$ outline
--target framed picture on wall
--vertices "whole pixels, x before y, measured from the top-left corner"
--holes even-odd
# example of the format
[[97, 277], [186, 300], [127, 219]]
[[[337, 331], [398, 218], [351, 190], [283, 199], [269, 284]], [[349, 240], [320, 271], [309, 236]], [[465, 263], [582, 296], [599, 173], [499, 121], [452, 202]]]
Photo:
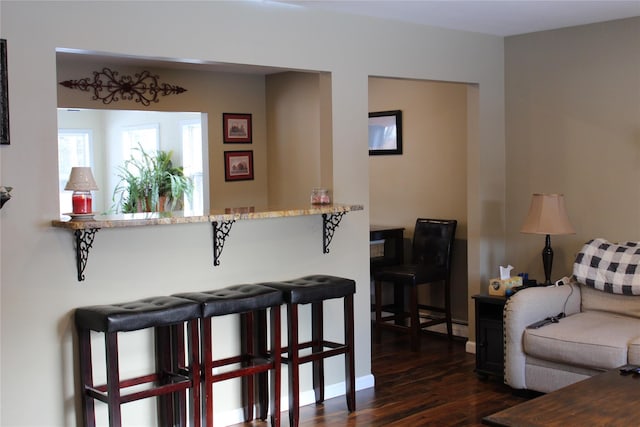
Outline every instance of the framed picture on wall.
[[223, 113], [223, 143], [252, 143], [252, 114], [228, 113]]
[[225, 169], [225, 181], [254, 180], [253, 159], [253, 151], [249, 150], [250, 151], [224, 151]]
[[9, 133], [9, 118], [8, 95], [7, 61], [7, 48], [5, 39], [0, 39], [0, 144], [6, 145], [10, 144]]
[[391, 111], [373, 112], [369, 113], [369, 122], [368, 126], [369, 136], [369, 155], [389, 155], [402, 154], [402, 114], [401, 110], [393, 110]]

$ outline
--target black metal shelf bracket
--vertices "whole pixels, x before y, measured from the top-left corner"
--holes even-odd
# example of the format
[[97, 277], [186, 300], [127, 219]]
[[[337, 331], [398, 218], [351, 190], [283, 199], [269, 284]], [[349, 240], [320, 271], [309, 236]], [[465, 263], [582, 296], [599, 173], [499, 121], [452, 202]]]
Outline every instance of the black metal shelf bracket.
[[74, 234], [75, 238], [76, 262], [77, 270], [77, 281], [84, 281], [85, 277], [84, 272], [87, 262], [90, 248], [92, 247], [95, 235], [100, 229], [98, 228], [88, 228], [90, 229], [75, 230]]
[[329, 253], [329, 246], [331, 242], [336, 229], [339, 225], [342, 218], [346, 212], [340, 212], [332, 214], [322, 214], [323, 222], [323, 253], [325, 254]]
[[220, 263], [220, 258], [224, 245], [226, 239], [229, 235], [232, 226], [235, 220], [230, 220], [228, 221], [220, 221], [222, 222], [214, 221], [212, 222], [213, 232], [213, 265], [217, 267]]

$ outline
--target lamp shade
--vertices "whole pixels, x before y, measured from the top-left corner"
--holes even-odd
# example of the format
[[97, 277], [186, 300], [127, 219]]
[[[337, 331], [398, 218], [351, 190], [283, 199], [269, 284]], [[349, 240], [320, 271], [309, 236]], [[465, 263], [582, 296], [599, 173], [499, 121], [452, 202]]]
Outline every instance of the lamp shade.
[[68, 182], [65, 187], [65, 190], [80, 191], [91, 191], [98, 190], [98, 187], [94, 178], [91, 171], [91, 167], [72, 167]]
[[552, 235], [575, 234], [575, 231], [570, 222], [565, 208], [564, 197], [562, 194], [533, 194], [528, 215], [520, 231], [526, 233]]

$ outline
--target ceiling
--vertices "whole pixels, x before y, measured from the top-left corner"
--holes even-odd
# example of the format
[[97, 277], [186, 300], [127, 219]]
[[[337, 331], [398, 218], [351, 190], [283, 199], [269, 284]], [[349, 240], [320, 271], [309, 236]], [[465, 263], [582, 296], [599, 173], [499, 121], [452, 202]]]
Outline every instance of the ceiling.
[[[266, 2], [285, 4], [297, 7], [313, 8], [340, 13], [389, 19], [400, 21], [500, 36], [507, 36], [637, 16], [640, 16], [640, 0], [496, 0], [492, 1], [478, 0], [259, 0]], [[71, 49], [58, 49], [58, 61], [88, 62], [104, 62], [116, 65], [129, 65], [214, 71], [263, 75], [292, 70], [273, 67], [252, 66], [241, 64], [226, 64], [203, 61], [169, 58], [142, 58]]]
[[374, 17], [446, 28], [502, 36], [508, 36], [631, 17], [640, 16], [640, 0], [499, 0], [495, 1], [475, 0], [394, 0], [373, 1], [367, 0], [270, 0], [280, 3], [356, 15]]

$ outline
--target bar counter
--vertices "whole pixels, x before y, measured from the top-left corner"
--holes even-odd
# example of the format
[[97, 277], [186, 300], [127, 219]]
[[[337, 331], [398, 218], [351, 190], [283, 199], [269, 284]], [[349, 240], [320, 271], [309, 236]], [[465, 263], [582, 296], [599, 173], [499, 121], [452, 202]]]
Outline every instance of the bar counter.
[[87, 263], [89, 251], [93, 245], [96, 233], [101, 229], [149, 226], [156, 226], [210, 222], [213, 228], [213, 267], [220, 265], [220, 257], [226, 240], [229, 236], [232, 225], [238, 220], [249, 220], [316, 215], [322, 215], [323, 227], [322, 245], [324, 254], [328, 253], [330, 244], [334, 234], [344, 214], [364, 209], [362, 205], [332, 204], [325, 205], [310, 205], [298, 208], [265, 208], [245, 207], [218, 209], [214, 209], [207, 215], [186, 215], [181, 211], [108, 215], [89, 215], [77, 216], [63, 215], [58, 219], [52, 221], [52, 226], [69, 230], [74, 232], [78, 281], [84, 281], [84, 271]]
[[354, 211], [363, 210], [363, 205], [331, 204], [325, 205], [309, 205], [305, 207], [284, 208], [274, 207], [261, 208], [247, 207], [216, 209], [211, 210], [208, 215], [185, 215], [182, 211], [107, 215], [101, 215], [97, 214], [87, 219], [77, 218], [73, 219], [68, 215], [61, 215], [60, 219], [51, 221], [54, 227], [76, 230], [102, 228], [137, 227], [141, 226], [183, 224], [191, 223], [214, 222], [288, 217], [314, 215], [343, 213]]

